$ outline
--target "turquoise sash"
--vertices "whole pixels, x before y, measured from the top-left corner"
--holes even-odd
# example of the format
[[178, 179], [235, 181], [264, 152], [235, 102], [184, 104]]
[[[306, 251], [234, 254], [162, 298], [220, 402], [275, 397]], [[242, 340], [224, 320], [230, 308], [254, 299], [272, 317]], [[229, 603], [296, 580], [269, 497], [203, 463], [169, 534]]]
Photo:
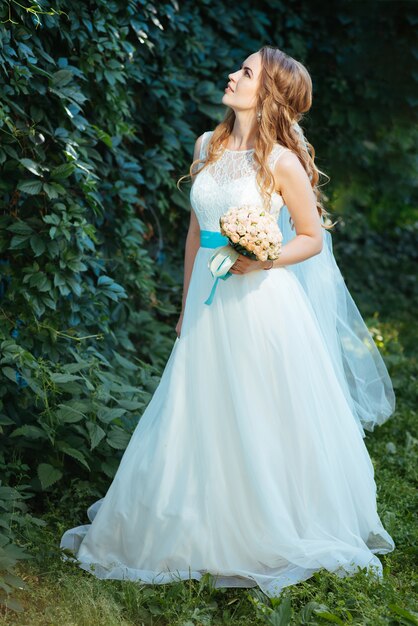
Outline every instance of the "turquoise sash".
[[201, 230], [200, 233], [200, 247], [214, 248], [229, 244], [228, 243], [228, 238], [217, 231]]
[[[200, 243], [201, 247], [214, 248], [220, 247], [228, 244], [228, 238], [217, 231], [201, 230], [200, 233]], [[224, 276], [218, 277], [217, 276], [215, 280], [209, 296], [205, 303], [205, 304], [210, 305], [213, 300], [218, 282], [220, 277], [223, 280], [225, 280], [233, 275], [228, 271]]]

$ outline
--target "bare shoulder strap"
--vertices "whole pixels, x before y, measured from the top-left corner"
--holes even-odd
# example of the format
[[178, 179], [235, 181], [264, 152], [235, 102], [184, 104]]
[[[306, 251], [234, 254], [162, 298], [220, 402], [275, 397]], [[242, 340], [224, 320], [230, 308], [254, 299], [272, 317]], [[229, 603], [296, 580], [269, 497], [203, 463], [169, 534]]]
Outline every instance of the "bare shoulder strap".
[[275, 144], [271, 152], [270, 157], [270, 168], [273, 169], [281, 156], [285, 153], [287, 152], [291, 152], [293, 151], [284, 146], [277, 144]]
[[203, 160], [206, 156], [207, 152], [207, 146], [211, 137], [213, 133], [213, 131], [206, 131], [203, 135], [200, 149], [200, 153], [199, 158]]

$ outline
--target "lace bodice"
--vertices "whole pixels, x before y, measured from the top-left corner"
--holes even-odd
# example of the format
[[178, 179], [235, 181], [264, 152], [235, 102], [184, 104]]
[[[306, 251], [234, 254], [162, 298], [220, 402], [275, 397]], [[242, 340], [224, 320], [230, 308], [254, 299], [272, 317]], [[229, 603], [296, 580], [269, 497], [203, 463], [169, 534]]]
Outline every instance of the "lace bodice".
[[[195, 177], [190, 193], [190, 199], [191, 205], [196, 214], [201, 230], [207, 230], [220, 231], [219, 219], [230, 207], [245, 204], [252, 204], [263, 207], [263, 200], [256, 181], [256, 165], [253, 157], [254, 149], [238, 151], [225, 149], [222, 155], [216, 162], [212, 163]], [[284, 203], [282, 196], [275, 191], [272, 195], [272, 203], [270, 212], [278, 219], [280, 210]], [[276, 143], [269, 157], [269, 164], [272, 169], [280, 155], [289, 149]], [[201, 145], [200, 158], [205, 158], [207, 153], [207, 146], [213, 131], [204, 132]]]

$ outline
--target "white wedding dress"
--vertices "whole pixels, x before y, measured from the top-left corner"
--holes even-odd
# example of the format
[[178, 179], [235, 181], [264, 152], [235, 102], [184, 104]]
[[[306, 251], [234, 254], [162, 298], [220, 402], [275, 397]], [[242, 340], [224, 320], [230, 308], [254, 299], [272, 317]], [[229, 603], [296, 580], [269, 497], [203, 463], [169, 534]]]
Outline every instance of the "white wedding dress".
[[[200, 579], [205, 572], [213, 574], [215, 587], [259, 587], [269, 596], [278, 596], [284, 587], [306, 579], [322, 568], [343, 577], [364, 568], [381, 578], [383, 567], [377, 555], [395, 550], [394, 541], [384, 528], [377, 513], [374, 469], [364, 442], [365, 435], [342, 373], [325, 339], [314, 303], [290, 266], [230, 276], [228, 280], [220, 280], [212, 304], [205, 304], [214, 282], [207, 265], [214, 248], [200, 247], [196, 256], [187, 296], [181, 334], [177, 337], [158, 386], [134, 432], [107, 493], [87, 510], [91, 523], [65, 531], [60, 546], [71, 550], [82, 568], [103, 579], [126, 579], [159, 584], [189, 578]], [[191, 202], [202, 230], [219, 231], [219, 218], [231, 205], [262, 203], [255, 179], [253, 151], [225, 151], [218, 161], [197, 175], [191, 190]], [[386, 372], [386, 390], [380, 399], [383, 422], [393, 410], [393, 394], [383, 362], [377, 363], [382, 377]], [[277, 217], [284, 208], [282, 197], [274, 193], [272, 210]], [[270, 156], [272, 166], [286, 148], [276, 144]], [[211, 131], [204, 134], [201, 153], [204, 157]], [[370, 361], [371, 369], [379, 358], [373, 343], [375, 362]], [[369, 382], [377, 384], [372, 369]]]

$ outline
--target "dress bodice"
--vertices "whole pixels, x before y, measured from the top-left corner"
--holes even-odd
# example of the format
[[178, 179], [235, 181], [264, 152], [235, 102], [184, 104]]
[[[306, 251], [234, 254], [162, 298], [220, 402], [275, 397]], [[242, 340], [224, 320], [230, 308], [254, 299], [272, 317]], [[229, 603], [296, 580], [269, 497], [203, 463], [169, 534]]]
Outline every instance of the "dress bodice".
[[[225, 149], [220, 158], [196, 175], [190, 193], [190, 199], [191, 205], [196, 214], [201, 230], [207, 230], [220, 231], [219, 219], [230, 207], [248, 204], [263, 206], [263, 199], [256, 181], [257, 165], [253, 159], [254, 149], [237, 151]], [[285, 204], [281, 194], [273, 192], [270, 212], [278, 219], [281, 207]], [[272, 170], [281, 153], [290, 149], [279, 144], [275, 144], [269, 156], [269, 165]], [[200, 154], [200, 158], [205, 158], [207, 153], [207, 146], [213, 131], [208, 131], [203, 134]]]

